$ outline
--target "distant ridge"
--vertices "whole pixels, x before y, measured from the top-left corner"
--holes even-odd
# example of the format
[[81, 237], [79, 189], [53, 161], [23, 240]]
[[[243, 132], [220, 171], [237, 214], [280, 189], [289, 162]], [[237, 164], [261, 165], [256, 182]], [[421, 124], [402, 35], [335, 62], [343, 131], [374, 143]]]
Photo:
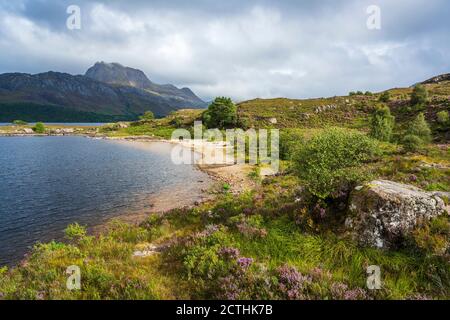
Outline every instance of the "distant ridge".
[[188, 88], [179, 89], [172, 85], [160, 85], [154, 83], [140, 70], [122, 66], [118, 63], [111, 63], [99, 62], [87, 70], [86, 75], [73, 75], [52, 71], [38, 74], [12, 73], [0, 74], [0, 121], [11, 121], [17, 119], [29, 121], [84, 121], [88, 122], [126, 120], [135, 119], [146, 111], [151, 110], [156, 116], [161, 117], [179, 109], [188, 108], [203, 108], [207, 105]]
[[420, 83], [423, 84], [430, 84], [437, 83], [445, 81], [450, 81], [450, 73], [446, 73], [446, 74], [439, 75], [431, 78]]

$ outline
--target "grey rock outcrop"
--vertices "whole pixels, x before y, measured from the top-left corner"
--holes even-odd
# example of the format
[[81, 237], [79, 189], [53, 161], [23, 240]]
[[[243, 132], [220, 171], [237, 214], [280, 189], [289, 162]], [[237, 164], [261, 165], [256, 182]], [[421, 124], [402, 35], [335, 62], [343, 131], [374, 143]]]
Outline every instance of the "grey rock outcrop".
[[370, 246], [381, 248], [388, 248], [393, 247], [408, 235], [420, 221], [426, 221], [445, 213], [445, 205], [443, 200], [439, 196], [432, 192], [426, 192], [414, 186], [383, 180], [377, 180], [371, 182], [360, 188], [355, 189], [352, 193], [350, 199], [350, 215], [346, 221], [346, 225], [351, 231], [360, 244]]

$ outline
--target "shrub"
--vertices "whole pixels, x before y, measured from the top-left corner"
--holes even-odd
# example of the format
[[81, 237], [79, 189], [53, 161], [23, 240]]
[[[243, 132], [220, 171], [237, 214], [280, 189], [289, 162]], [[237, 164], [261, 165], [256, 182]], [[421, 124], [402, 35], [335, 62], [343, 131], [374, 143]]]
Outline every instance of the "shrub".
[[414, 135], [418, 137], [425, 143], [427, 143], [431, 141], [431, 131], [426, 121], [423, 113], [419, 113], [415, 119], [411, 122], [407, 130], [407, 135]]
[[415, 86], [411, 95], [411, 104], [412, 106], [421, 105], [425, 104], [427, 100], [428, 96], [428, 94], [426, 89], [422, 84], [421, 86], [420, 84]]
[[280, 132], [279, 149], [279, 155], [282, 160], [289, 160], [292, 156], [295, 149], [295, 148], [301, 144], [303, 140], [303, 136], [300, 132], [295, 130], [296, 129], [288, 129]]
[[69, 225], [68, 226], [64, 231], [66, 237], [70, 240], [79, 240], [85, 237], [87, 232], [85, 227], [78, 224], [78, 223], [74, 223]]
[[15, 125], [27, 125], [28, 123], [26, 121], [20, 120], [14, 120], [13, 123]]
[[402, 140], [402, 144], [405, 150], [405, 151], [414, 152], [418, 151], [423, 144], [423, 142], [418, 136], [410, 134], [411, 135], [406, 135]]
[[439, 124], [444, 125], [449, 124], [449, 115], [448, 111], [442, 110], [444, 111], [441, 111], [436, 114], [437, 116], [437, 120]]
[[179, 117], [177, 116], [175, 117], [171, 120], [170, 120], [169, 124], [177, 128], [178, 128], [182, 127], [183, 123], [182, 119]]
[[371, 128], [370, 135], [375, 138], [381, 141], [389, 141], [391, 138], [394, 125], [395, 118], [391, 115], [389, 107], [385, 106], [386, 105], [381, 105], [376, 108], [372, 115], [371, 122]]
[[237, 109], [235, 105], [230, 98], [222, 97], [217, 97], [209, 106], [207, 110], [203, 113], [203, 120], [205, 124], [208, 128], [223, 128], [232, 127], [236, 125], [237, 117]]
[[383, 92], [380, 96], [379, 101], [382, 102], [386, 103], [390, 101], [390, 92], [388, 91]]
[[344, 184], [348, 185], [354, 183], [364, 180], [364, 171], [362, 164], [372, 159], [380, 151], [376, 142], [360, 132], [338, 128], [331, 128], [324, 131], [310, 140], [299, 149], [294, 156], [294, 168], [297, 174], [304, 182], [309, 192], [318, 197], [324, 199], [330, 196], [330, 194]]
[[44, 124], [40, 122], [38, 122], [38, 124], [37, 122], [33, 128], [33, 130], [37, 133], [45, 133], [45, 129], [46, 131]]
[[442, 215], [444, 216], [437, 217], [428, 222], [424, 223], [414, 230], [412, 235], [415, 245], [426, 253], [434, 255], [443, 255], [449, 250], [450, 246], [449, 237], [450, 239], [450, 222], [448, 216]]
[[151, 111], [146, 111], [143, 115], [139, 117], [142, 120], [153, 120], [155, 118], [153, 112]]

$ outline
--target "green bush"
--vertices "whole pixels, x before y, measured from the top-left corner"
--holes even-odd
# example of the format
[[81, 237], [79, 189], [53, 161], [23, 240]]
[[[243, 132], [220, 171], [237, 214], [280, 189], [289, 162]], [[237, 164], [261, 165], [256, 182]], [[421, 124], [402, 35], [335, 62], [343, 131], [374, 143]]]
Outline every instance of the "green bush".
[[232, 127], [236, 125], [237, 117], [237, 109], [235, 105], [230, 98], [222, 97], [217, 97], [209, 106], [207, 110], [203, 113], [203, 120], [205, 125], [209, 128], [223, 128]]
[[375, 110], [372, 115], [371, 122], [371, 128], [370, 135], [375, 138], [381, 141], [389, 141], [391, 138], [394, 125], [396, 119], [391, 115], [389, 107], [384, 105], [379, 105]]
[[418, 137], [425, 143], [429, 143], [431, 140], [431, 131], [426, 121], [423, 113], [419, 113], [416, 118], [412, 121], [408, 127], [407, 131], [407, 135], [414, 135]]
[[297, 151], [294, 156], [294, 168], [299, 178], [303, 180], [308, 190], [314, 195], [320, 198], [324, 199], [330, 196], [333, 192], [338, 190], [340, 186], [355, 183], [364, 180], [366, 175], [362, 166], [366, 162], [370, 161], [379, 151], [376, 141], [359, 132], [340, 128], [331, 128], [324, 131], [307, 142], [301, 147]]
[[379, 101], [382, 102], [386, 103], [390, 101], [390, 92], [388, 91], [383, 92], [380, 96]]
[[285, 129], [287, 130], [282, 130], [280, 133], [279, 148], [279, 153], [280, 159], [285, 160], [289, 160], [292, 156], [295, 149], [295, 148], [301, 144], [303, 140], [303, 136], [298, 130], [292, 129]]
[[424, 86], [419, 84], [415, 86], [411, 95], [411, 105], [413, 106], [422, 105], [426, 103], [427, 102], [428, 94], [428, 93], [425, 87]]
[[419, 150], [422, 147], [423, 143], [423, 142], [418, 136], [409, 134], [411, 135], [406, 135], [402, 140], [402, 144], [405, 150], [406, 151], [411, 152], [415, 152]]
[[178, 128], [182, 127], [183, 123], [182, 119], [179, 117], [177, 116], [175, 117], [171, 120], [170, 120], [169, 124], [177, 128]]
[[441, 111], [436, 114], [438, 123], [442, 125], [448, 125], [449, 123], [449, 115], [448, 111], [442, 110], [444, 111]]
[[142, 120], [153, 120], [155, 118], [153, 112], [151, 111], [146, 111], [143, 115], [139, 117]]
[[69, 225], [68, 226], [64, 231], [66, 237], [70, 240], [79, 240], [85, 237], [87, 233], [86, 229], [85, 227], [80, 225], [78, 223], [74, 223]]
[[38, 123], [37, 122], [33, 128], [33, 130], [37, 133], [45, 133], [46, 128], [45, 127], [43, 123], [39, 122]]
[[20, 120], [14, 120], [13, 123], [15, 125], [27, 125], [28, 123], [26, 121]]

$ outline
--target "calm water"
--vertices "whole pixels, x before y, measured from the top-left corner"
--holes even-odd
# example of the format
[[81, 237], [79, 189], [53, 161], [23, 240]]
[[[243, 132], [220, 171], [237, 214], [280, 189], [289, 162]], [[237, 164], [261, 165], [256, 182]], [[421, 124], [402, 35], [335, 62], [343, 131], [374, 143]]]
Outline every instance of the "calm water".
[[185, 165], [177, 166], [170, 161], [171, 144], [157, 143], [138, 144], [129, 142], [117, 142], [106, 140], [97, 140], [81, 137], [0, 137], [0, 265], [18, 262], [36, 241], [46, 241], [63, 238], [63, 228], [74, 221], [90, 226], [101, 224], [110, 218], [125, 212], [150, 208], [150, 204], [147, 200], [149, 195], [178, 186], [188, 186], [190, 181], [207, 178], [205, 174], [190, 166]]

